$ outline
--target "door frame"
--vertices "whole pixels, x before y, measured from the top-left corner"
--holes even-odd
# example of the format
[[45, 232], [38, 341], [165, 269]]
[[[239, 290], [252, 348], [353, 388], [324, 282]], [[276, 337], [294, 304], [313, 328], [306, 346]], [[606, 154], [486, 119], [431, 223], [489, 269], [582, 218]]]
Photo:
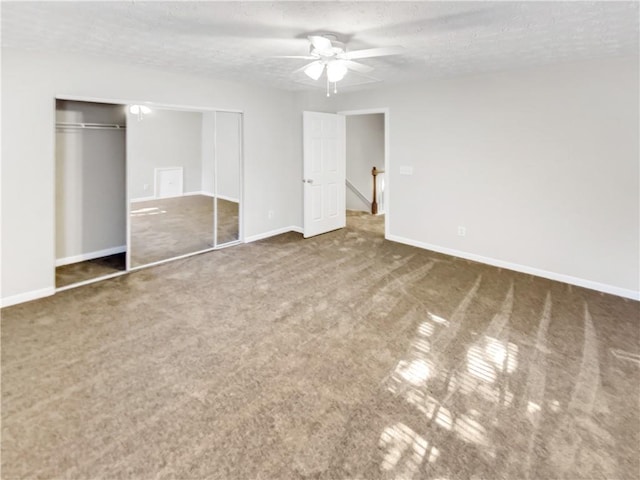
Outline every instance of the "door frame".
[[385, 194], [384, 233], [385, 239], [388, 239], [389, 234], [391, 197], [390, 192], [390, 163], [389, 136], [390, 114], [388, 106], [379, 108], [375, 108], [343, 111], [339, 111], [336, 113], [347, 117], [350, 116], [372, 114], [384, 114], [384, 160], [385, 182]]

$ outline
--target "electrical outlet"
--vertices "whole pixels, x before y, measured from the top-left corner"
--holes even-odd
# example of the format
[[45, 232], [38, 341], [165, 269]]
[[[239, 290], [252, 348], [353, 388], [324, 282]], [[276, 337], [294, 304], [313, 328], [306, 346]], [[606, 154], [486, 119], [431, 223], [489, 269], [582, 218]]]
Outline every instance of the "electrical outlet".
[[275, 214], [276, 213], [272, 210], [269, 210], [268, 213], [268, 217], [269, 219], [273, 219]]
[[143, 185], [144, 191], [148, 191], [149, 188], [149, 184], [145, 184]]
[[466, 237], [466, 228], [463, 226], [458, 226], [458, 236], [464, 237], [465, 235]]

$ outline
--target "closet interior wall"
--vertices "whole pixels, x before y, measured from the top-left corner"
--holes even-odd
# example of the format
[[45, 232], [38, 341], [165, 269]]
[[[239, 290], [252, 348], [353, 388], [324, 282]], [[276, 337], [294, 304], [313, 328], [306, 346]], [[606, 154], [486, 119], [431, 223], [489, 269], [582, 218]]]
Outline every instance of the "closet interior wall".
[[[88, 261], [126, 251], [126, 117], [124, 105], [118, 105], [64, 100], [56, 100], [56, 267]], [[119, 269], [124, 270], [124, 263]]]

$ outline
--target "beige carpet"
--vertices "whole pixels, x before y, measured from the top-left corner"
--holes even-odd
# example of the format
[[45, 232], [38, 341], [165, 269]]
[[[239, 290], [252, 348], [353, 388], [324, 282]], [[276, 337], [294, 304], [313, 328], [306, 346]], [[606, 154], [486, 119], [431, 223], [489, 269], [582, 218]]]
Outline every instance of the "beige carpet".
[[[134, 267], [212, 248], [213, 244], [213, 218], [214, 198], [202, 195], [189, 195], [189, 196], [161, 199], [133, 203], [131, 210], [131, 265]], [[218, 198], [218, 245], [238, 239], [238, 204]]]
[[59, 288], [108, 275], [126, 270], [126, 253], [121, 253], [108, 256], [62, 266], [56, 268], [56, 287]]
[[633, 479], [638, 474], [639, 370], [639, 303], [385, 241], [380, 235], [380, 218], [350, 214], [348, 228], [306, 240], [294, 233], [180, 260], [7, 309], [2, 311], [2, 478], [347, 479], [435, 478], [442, 479]]

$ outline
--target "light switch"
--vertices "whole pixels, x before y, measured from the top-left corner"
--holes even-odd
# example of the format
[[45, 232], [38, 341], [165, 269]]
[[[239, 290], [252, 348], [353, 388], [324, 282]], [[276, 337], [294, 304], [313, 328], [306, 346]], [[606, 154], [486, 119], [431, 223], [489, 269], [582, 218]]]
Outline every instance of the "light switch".
[[400, 174], [403, 175], [412, 175], [413, 173], [413, 167], [409, 166], [400, 166]]

